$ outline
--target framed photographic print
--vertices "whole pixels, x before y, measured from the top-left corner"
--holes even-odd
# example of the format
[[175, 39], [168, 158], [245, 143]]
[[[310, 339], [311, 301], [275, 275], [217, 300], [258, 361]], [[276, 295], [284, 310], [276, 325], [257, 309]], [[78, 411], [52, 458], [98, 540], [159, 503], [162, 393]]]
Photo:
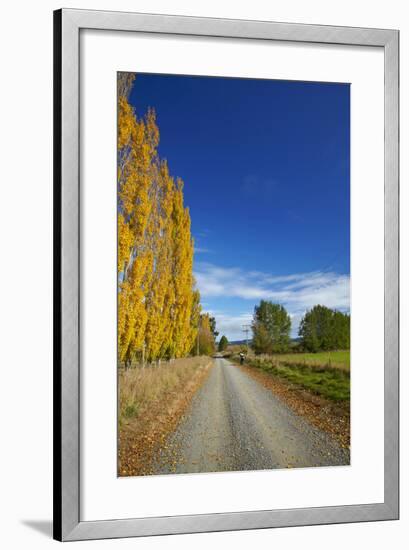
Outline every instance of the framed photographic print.
[[61, 541], [398, 519], [398, 31], [64, 9], [54, 13], [54, 133], [55, 258], [54, 375], [54, 537]]

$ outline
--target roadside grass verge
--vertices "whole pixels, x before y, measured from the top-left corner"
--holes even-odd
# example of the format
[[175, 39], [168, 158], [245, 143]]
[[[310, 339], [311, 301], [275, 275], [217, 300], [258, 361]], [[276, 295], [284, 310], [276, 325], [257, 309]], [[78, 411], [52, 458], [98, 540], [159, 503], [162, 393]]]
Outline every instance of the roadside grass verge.
[[260, 369], [272, 375], [285, 380], [314, 394], [336, 402], [348, 402], [350, 398], [350, 378], [349, 367], [344, 363], [337, 364], [330, 362], [325, 364], [318, 359], [314, 362], [310, 362], [308, 357], [302, 357], [309, 354], [291, 354], [289, 355], [255, 357], [246, 359], [246, 364]]
[[184, 387], [194, 376], [197, 372], [210, 362], [209, 357], [190, 357], [172, 361], [161, 365], [142, 368], [138, 367], [119, 371], [119, 422], [120, 426], [131, 419], [145, 415], [152, 405], [152, 404], [161, 402], [163, 396]]
[[346, 370], [350, 369], [350, 350], [335, 350], [337, 351], [332, 351], [312, 353], [301, 353], [279, 354], [269, 356], [265, 356], [276, 362], [315, 367], [332, 367]]
[[154, 453], [164, 441], [167, 435], [174, 429], [190, 402], [196, 390], [203, 382], [213, 362], [209, 357], [202, 356], [179, 359], [156, 366], [141, 368], [140, 366], [126, 370], [120, 368], [118, 378], [119, 395], [118, 400], [118, 475], [145, 475], [150, 473], [150, 462]]
[[275, 375], [292, 383], [300, 386], [316, 394], [335, 401], [345, 401], [350, 399], [350, 379], [349, 374], [341, 370], [332, 368], [322, 369], [317, 369], [313, 367], [294, 365], [282, 365], [276, 366], [272, 365], [269, 367], [261, 367], [265, 370], [270, 371]]

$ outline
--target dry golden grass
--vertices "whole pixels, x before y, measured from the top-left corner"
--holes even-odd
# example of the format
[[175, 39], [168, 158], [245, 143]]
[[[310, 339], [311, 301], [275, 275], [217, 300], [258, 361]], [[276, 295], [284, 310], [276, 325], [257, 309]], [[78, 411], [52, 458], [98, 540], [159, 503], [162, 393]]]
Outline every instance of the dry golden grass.
[[188, 358], [178, 359], [171, 362], [163, 363], [158, 366], [151, 366], [143, 368], [138, 367], [127, 370], [120, 369], [119, 378], [119, 415], [120, 423], [127, 419], [137, 417], [144, 413], [154, 402], [159, 402], [165, 393], [169, 393], [176, 388], [187, 384], [192, 378], [198, 369], [202, 368], [207, 365], [210, 361], [209, 357], [190, 357]]
[[204, 356], [179, 359], [156, 366], [142, 368], [138, 367], [127, 370], [120, 369], [119, 378], [119, 454], [118, 475], [145, 475], [151, 473], [150, 463], [154, 454], [164, 442], [168, 434], [174, 430], [196, 391], [201, 385], [206, 377], [213, 362], [212, 358]]

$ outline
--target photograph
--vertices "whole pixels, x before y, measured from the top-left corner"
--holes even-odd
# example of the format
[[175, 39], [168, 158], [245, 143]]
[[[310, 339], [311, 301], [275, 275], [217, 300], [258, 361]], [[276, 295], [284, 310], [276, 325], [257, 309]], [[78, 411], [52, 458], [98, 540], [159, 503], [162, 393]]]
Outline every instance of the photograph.
[[118, 477], [350, 466], [350, 368], [350, 320], [350, 83], [325, 82], [129, 72], [117, 72], [117, 473]]
[[409, 285], [409, 234], [409, 154], [409, 107], [400, 99], [409, 93], [409, 21], [406, 2], [312, 2], [148, 0], [117, 2], [90, 0], [85, 7], [73, 1], [22, 2], [2, 4], [3, 73], [1, 127], [3, 131], [2, 270], [2, 438], [2, 547], [8, 550], [55, 550], [58, 543], [79, 542], [78, 550], [218, 550], [342, 550], [365, 547], [375, 550], [408, 548], [409, 536], [409, 403], [405, 390], [409, 382]]

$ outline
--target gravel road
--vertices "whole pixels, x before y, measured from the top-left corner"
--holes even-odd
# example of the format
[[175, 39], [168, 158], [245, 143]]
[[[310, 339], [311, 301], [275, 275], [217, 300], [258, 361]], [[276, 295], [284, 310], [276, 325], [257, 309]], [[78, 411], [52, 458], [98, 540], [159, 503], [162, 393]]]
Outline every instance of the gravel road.
[[193, 399], [189, 409], [176, 430], [168, 439], [155, 461], [154, 473], [159, 474], [271, 469], [278, 468], [341, 465], [349, 464], [349, 451], [343, 448], [327, 434], [314, 427], [301, 417], [297, 415], [269, 391], [248, 375], [225, 359], [216, 359], [215, 365], [206, 381]]

